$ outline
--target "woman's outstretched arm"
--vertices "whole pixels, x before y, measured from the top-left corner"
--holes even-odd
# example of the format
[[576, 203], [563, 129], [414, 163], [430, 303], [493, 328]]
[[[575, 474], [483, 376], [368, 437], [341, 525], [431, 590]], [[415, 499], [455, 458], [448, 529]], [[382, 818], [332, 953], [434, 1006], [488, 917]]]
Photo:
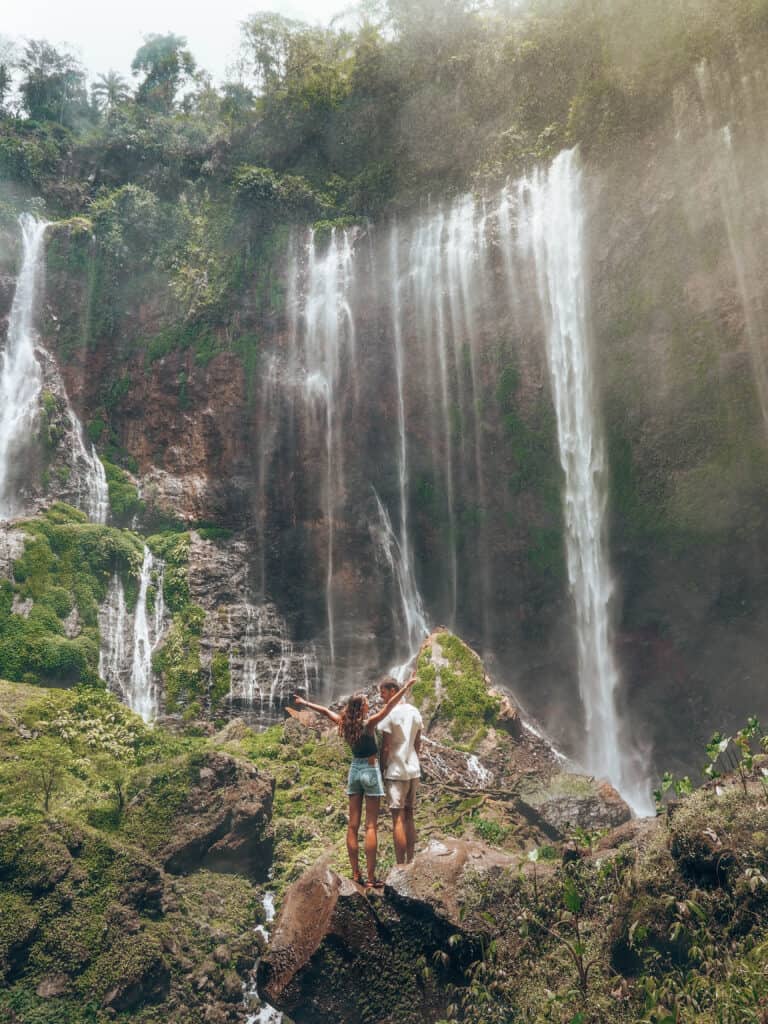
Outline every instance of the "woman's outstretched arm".
[[366, 728], [374, 727], [386, 717], [392, 709], [407, 692], [416, 680], [415, 670], [409, 679], [390, 699], [381, 709], [374, 714], [368, 717], [366, 721]]
[[296, 695], [293, 700], [298, 706], [306, 707], [323, 715], [334, 723], [338, 725], [340, 717], [337, 713], [325, 706], [309, 702], [302, 697]]

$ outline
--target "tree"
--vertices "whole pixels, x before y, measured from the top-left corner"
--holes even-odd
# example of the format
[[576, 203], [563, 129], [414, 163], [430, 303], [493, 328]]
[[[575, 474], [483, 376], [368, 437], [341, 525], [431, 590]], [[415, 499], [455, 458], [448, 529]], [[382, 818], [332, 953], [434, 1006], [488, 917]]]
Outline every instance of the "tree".
[[242, 24], [243, 44], [243, 63], [246, 70], [253, 76], [256, 86], [263, 92], [270, 91], [283, 83], [289, 68], [292, 47], [298, 37], [312, 31], [307, 24], [275, 13], [265, 13], [252, 15]]
[[15, 48], [12, 41], [0, 36], [0, 117], [4, 111], [5, 101], [11, 90], [12, 86], [12, 72], [16, 64]]
[[136, 95], [137, 102], [159, 112], [171, 112], [177, 92], [188, 81], [192, 78], [196, 68], [196, 62], [192, 54], [186, 47], [186, 38], [170, 33], [165, 35], [151, 34], [145, 37], [144, 43], [137, 52], [131, 64], [132, 72], [135, 77], [143, 73], [145, 78], [140, 82]]
[[87, 116], [88, 108], [85, 75], [80, 64], [71, 54], [57, 50], [44, 40], [30, 40], [18, 65], [23, 73], [20, 90], [24, 107], [31, 119], [41, 121], [53, 121], [72, 127], [80, 117]]
[[34, 741], [26, 743], [22, 749], [20, 759], [24, 772], [23, 780], [30, 793], [42, 802], [44, 813], [48, 813], [52, 796], [58, 789], [71, 764], [72, 758], [70, 748], [62, 742], [51, 737], [41, 736]]
[[91, 87], [91, 92], [94, 104], [101, 112], [110, 112], [130, 98], [130, 88], [124, 78], [113, 70], [109, 70], [106, 75], [102, 74], [98, 75], [96, 80]]

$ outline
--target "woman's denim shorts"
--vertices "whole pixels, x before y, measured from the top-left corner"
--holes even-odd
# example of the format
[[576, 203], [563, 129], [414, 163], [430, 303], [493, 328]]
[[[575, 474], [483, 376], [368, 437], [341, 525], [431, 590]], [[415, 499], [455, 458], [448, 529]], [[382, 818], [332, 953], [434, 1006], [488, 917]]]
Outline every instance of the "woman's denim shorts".
[[380, 768], [378, 763], [371, 765], [367, 758], [353, 758], [350, 766], [348, 780], [347, 795], [363, 795], [367, 797], [384, 797], [384, 787]]

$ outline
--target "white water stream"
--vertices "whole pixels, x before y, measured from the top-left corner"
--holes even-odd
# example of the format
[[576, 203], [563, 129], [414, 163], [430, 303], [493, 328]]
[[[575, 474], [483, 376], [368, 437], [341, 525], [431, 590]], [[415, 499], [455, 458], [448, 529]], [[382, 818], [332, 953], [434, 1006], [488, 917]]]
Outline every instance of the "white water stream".
[[293, 335], [291, 345], [298, 372], [303, 373], [303, 393], [306, 412], [314, 432], [323, 431], [325, 461], [323, 506], [327, 535], [325, 595], [330, 659], [332, 666], [336, 659], [336, 624], [334, 590], [336, 523], [343, 502], [344, 488], [343, 459], [343, 417], [340, 413], [340, 393], [345, 382], [350, 379], [354, 391], [356, 381], [355, 370], [356, 340], [350, 295], [354, 280], [353, 246], [355, 231], [333, 229], [327, 245], [320, 247], [312, 231], [301, 258], [295, 259], [290, 274], [289, 291], [295, 298], [296, 308], [292, 316]]
[[9, 519], [23, 511], [19, 493], [20, 480], [14, 473], [14, 465], [25, 443], [31, 438], [37, 418], [39, 397], [42, 384], [41, 368], [35, 355], [37, 339], [34, 323], [39, 285], [43, 271], [44, 236], [47, 224], [25, 213], [20, 218], [23, 248], [22, 261], [10, 314], [6, 345], [0, 357], [0, 519]]
[[[165, 627], [165, 611], [163, 591], [163, 577], [164, 563], [153, 556], [145, 545], [139, 584], [137, 603], [132, 615], [127, 611], [123, 583], [116, 574], [110, 581], [106, 599], [99, 612], [99, 624], [102, 641], [99, 660], [99, 673], [112, 690], [123, 696], [126, 703], [147, 722], [153, 721], [159, 713], [159, 694], [152, 666], [152, 655], [163, 635]], [[150, 603], [150, 588], [153, 599]]]
[[547, 351], [564, 483], [563, 497], [568, 575], [576, 616], [579, 686], [585, 716], [586, 736], [584, 759], [587, 769], [599, 777], [608, 778], [639, 813], [651, 813], [649, 787], [638, 767], [639, 758], [624, 732], [617, 708], [620, 678], [614, 650], [611, 610], [614, 585], [610, 570], [606, 534], [607, 471], [601, 421], [596, 392], [592, 350], [582, 174], [576, 150], [560, 153], [547, 173], [539, 172], [519, 184], [519, 244], [534, 259], [540, 300], [546, 323]]
[[[22, 261], [10, 314], [6, 345], [0, 356], [0, 519], [8, 519], [25, 511], [23, 497], [25, 478], [24, 448], [34, 439], [44, 375], [36, 353], [38, 339], [34, 321], [38, 309], [44, 269], [44, 240], [47, 223], [28, 214], [22, 214], [19, 219], [22, 241]], [[65, 396], [72, 446], [69, 456], [76, 484], [76, 500], [92, 522], [106, 523], [109, 511], [108, 489], [104, 468], [93, 446], [89, 450], [84, 443], [82, 425]]]

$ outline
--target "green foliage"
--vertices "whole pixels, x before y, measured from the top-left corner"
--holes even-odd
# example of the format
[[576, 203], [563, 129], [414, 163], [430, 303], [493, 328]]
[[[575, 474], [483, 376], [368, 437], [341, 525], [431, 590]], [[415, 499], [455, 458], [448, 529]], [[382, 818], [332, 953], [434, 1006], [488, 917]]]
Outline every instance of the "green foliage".
[[231, 688], [231, 680], [228, 655], [224, 652], [218, 651], [213, 654], [211, 662], [211, 677], [210, 696], [211, 706], [215, 707], [228, 696]]
[[183, 612], [189, 603], [188, 563], [189, 556], [190, 536], [188, 532], [179, 532], [167, 531], [147, 537], [147, 544], [152, 552], [165, 562], [164, 583], [164, 593], [166, 605], [171, 612]]
[[141, 516], [145, 510], [145, 506], [139, 495], [135, 484], [124, 470], [103, 458], [103, 463], [108, 486], [110, 508], [114, 522], [126, 525], [136, 516]]
[[191, 78], [196, 68], [196, 62], [190, 51], [186, 47], [186, 39], [171, 33], [163, 35], [157, 34], [149, 34], [133, 59], [131, 68], [134, 75], [144, 74], [137, 90], [136, 97], [137, 102], [154, 110], [169, 112], [173, 107], [177, 92], [184, 83]]
[[[109, 578], [116, 572], [128, 580], [137, 576], [140, 568], [142, 546], [134, 535], [109, 527], [88, 523], [84, 513], [62, 503], [55, 503], [41, 518], [27, 521], [23, 527], [27, 538], [23, 553], [14, 566], [14, 581], [0, 582], [0, 676], [15, 680], [52, 681], [69, 684], [81, 681], [96, 682], [99, 650], [98, 605], [104, 599]], [[80, 634], [71, 639], [66, 635], [64, 621], [74, 608], [78, 612]], [[26, 615], [13, 610], [14, 597], [31, 605]]]
[[764, 751], [768, 751], [768, 738], [764, 733], [757, 716], [750, 716], [746, 725], [732, 736], [724, 736], [719, 732], [715, 733], [706, 748], [708, 762], [702, 771], [708, 778], [713, 780], [720, 777], [722, 769], [736, 773], [740, 781], [744, 793], [746, 796], [748, 780], [752, 776], [755, 766], [754, 746], [758, 746]]
[[[153, 657], [153, 669], [162, 676], [166, 710], [171, 713], [181, 709], [190, 702], [205, 694], [208, 688], [200, 660], [200, 640], [205, 613], [201, 607], [188, 603], [183, 609], [175, 614], [162, 646]], [[216, 681], [221, 685], [221, 670]]]
[[89, 114], [85, 86], [85, 74], [81, 65], [71, 54], [60, 52], [44, 40], [29, 40], [19, 64], [23, 76], [19, 88], [25, 109], [31, 119], [42, 122], [46, 121], [55, 122], [72, 127]]
[[432, 647], [428, 644], [420, 653], [416, 668], [417, 678], [412, 690], [413, 701], [426, 714], [437, 720], [446, 722], [453, 740], [472, 750], [481, 741], [489, 726], [495, 725], [501, 698], [490, 693], [487, 687], [482, 662], [461, 640], [446, 631], [437, 633], [436, 641], [447, 664], [436, 664], [432, 657]]
[[[0, 135], [0, 174], [4, 179], [39, 188], [42, 182], [52, 177], [58, 172], [62, 158], [67, 151], [69, 140], [67, 131], [61, 126], [48, 122], [41, 124], [35, 121], [3, 119]], [[15, 209], [7, 213], [9, 222], [18, 215]]]
[[306, 179], [293, 175], [278, 175], [269, 168], [244, 165], [235, 169], [233, 176], [233, 192], [238, 201], [274, 219], [280, 217], [306, 220], [322, 206], [321, 200]]
[[51, 801], [58, 787], [62, 785], [64, 776], [71, 766], [71, 754], [69, 749], [64, 743], [48, 737], [42, 737], [33, 745], [27, 744], [19, 751], [19, 759], [22, 770], [19, 781], [41, 804], [45, 815], [49, 812]]

